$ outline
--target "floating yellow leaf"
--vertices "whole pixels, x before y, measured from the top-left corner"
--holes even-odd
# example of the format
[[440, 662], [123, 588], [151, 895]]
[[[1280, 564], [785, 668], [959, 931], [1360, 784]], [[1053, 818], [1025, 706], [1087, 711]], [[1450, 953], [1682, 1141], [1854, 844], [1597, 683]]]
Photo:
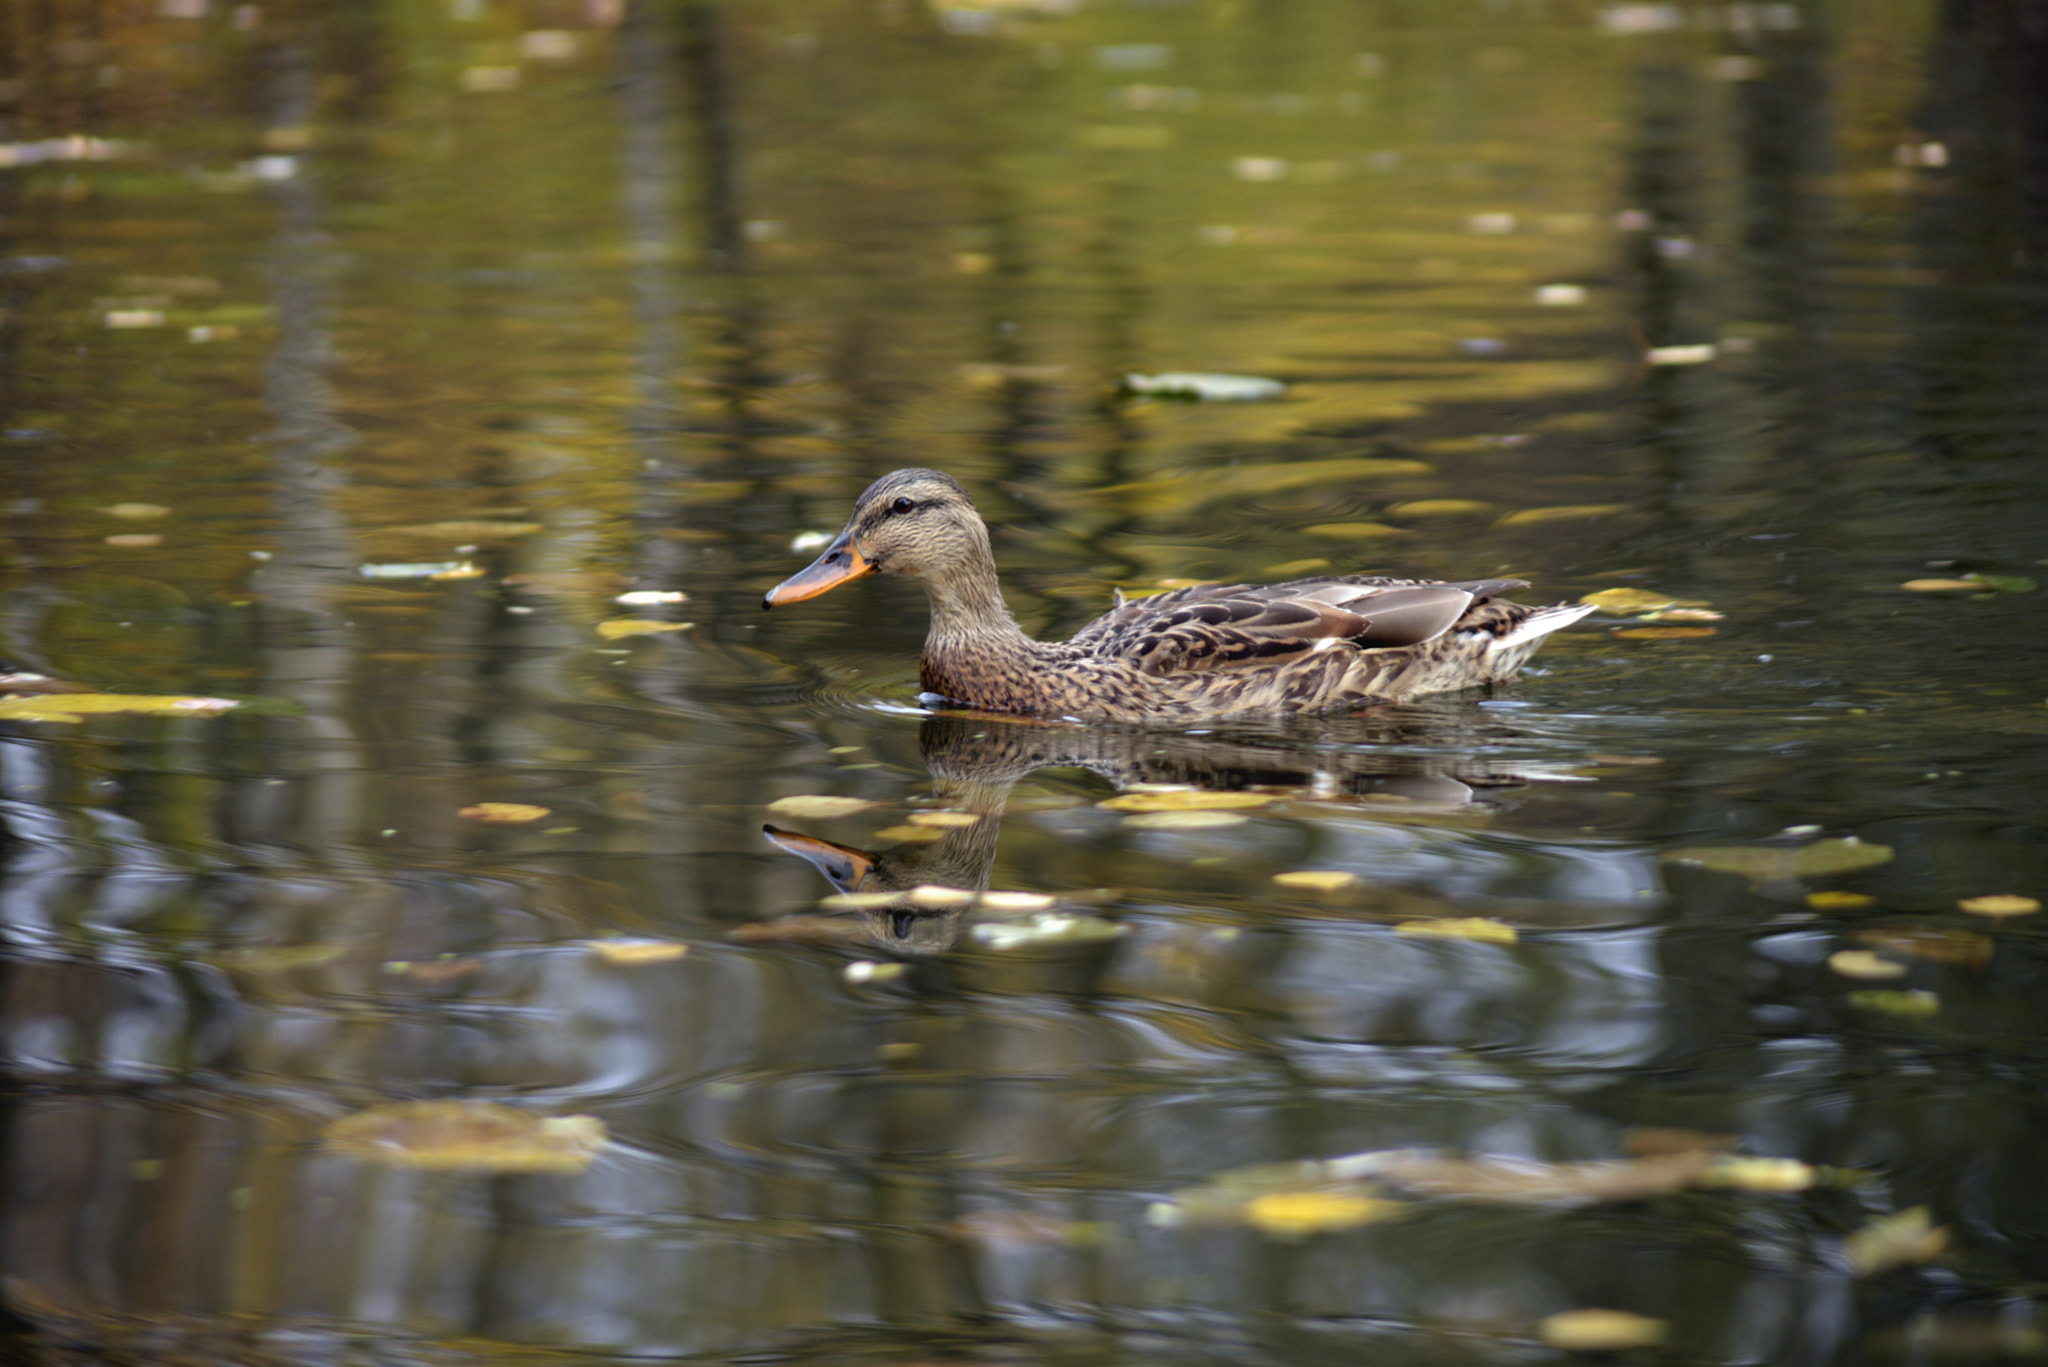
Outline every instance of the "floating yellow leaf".
[[622, 937], [592, 940], [585, 943], [590, 954], [610, 964], [627, 967], [674, 961], [683, 957], [688, 953], [689, 946], [682, 943], [655, 939]]
[[1479, 917], [1410, 920], [1396, 925], [1397, 933], [1412, 935], [1448, 937], [1503, 944], [1514, 944], [1518, 937], [1514, 927], [1496, 919]]
[[910, 904], [921, 908], [937, 910], [964, 907], [976, 901], [976, 893], [972, 890], [949, 886], [932, 884], [924, 884], [910, 889], [904, 897]]
[[989, 910], [1009, 913], [1030, 912], [1048, 909], [1054, 905], [1057, 899], [1047, 894], [1017, 891], [991, 891], [980, 894], [979, 905]]
[[1355, 1227], [1396, 1216], [1407, 1208], [1402, 1202], [1341, 1192], [1305, 1191], [1265, 1193], [1248, 1200], [1243, 1211], [1248, 1222], [1264, 1232], [1280, 1238], [1299, 1239], [1318, 1233]]
[[164, 506], [138, 502], [123, 502], [101, 509], [108, 515], [125, 520], [151, 520], [168, 516], [172, 510]]
[[1344, 870], [1298, 870], [1274, 874], [1273, 881], [1283, 887], [1309, 889], [1327, 892], [1339, 890], [1353, 886], [1360, 881], [1355, 873]]
[[1568, 1352], [1610, 1352], [1656, 1347], [1664, 1342], [1668, 1327], [1664, 1321], [1620, 1310], [1600, 1308], [1586, 1308], [1556, 1313], [1545, 1318], [1538, 1324], [1538, 1337], [1546, 1346]]
[[1318, 523], [1302, 529], [1306, 534], [1330, 540], [1359, 541], [1399, 537], [1409, 535], [1406, 530], [1375, 522]]
[[875, 982], [887, 982], [903, 976], [907, 972], [908, 966], [900, 962], [881, 963], [868, 960], [857, 960], [846, 965], [841, 972], [842, 978], [850, 984], [859, 985]]
[[2035, 914], [2041, 910], [2041, 903], [2035, 898], [2014, 894], [1992, 894], [1960, 900], [1957, 904], [1961, 910], [1974, 915], [1998, 918]]
[[1758, 883], [1837, 874], [1889, 863], [1894, 853], [1890, 847], [1849, 838], [1819, 840], [1803, 846], [1735, 846], [1690, 848], [1661, 852], [1662, 859], [1717, 871], [1740, 874]]
[[1934, 1225], [1927, 1207], [1916, 1206], [1887, 1217], [1878, 1218], [1843, 1239], [1843, 1252], [1857, 1276], [1870, 1276], [1894, 1267], [1921, 1263], [1940, 1255], [1948, 1247], [1947, 1227]]
[[1121, 824], [1125, 827], [1144, 830], [1185, 830], [1228, 827], [1244, 823], [1247, 819], [1241, 812], [1227, 811], [1198, 811], [1143, 812], [1127, 816]]
[[164, 538], [160, 533], [131, 533], [110, 535], [103, 538], [104, 543], [111, 546], [133, 548], [148, 548], [162, 545]]
[[928, 825], [901, 824], [880, 829], [874, 833], [874, 839], [895, 843], [916, 843], [936, 841], [945, 837], [944, 829]]
[[1811, 1189], [1818, 1176], [1812, 1166], [1794, 1159], [1762, 1157], [1727, 1157], [1696, 1179], [1695, 1185], [1770, 1193], [1794, 1193]]
[[903, 890], [875, 890], [864, 892], [846, 892], [827, 895], [820, 899], [819, 905], [830, 909], [847, 910], [861, 910], [878, 908], [898, 904], [904, 900]]
[[1939, 1012], [1939, 999], [1933, 992], [1922, 989], [1902, 990], [1873, 989], [1851, 993], [1848, 1000], [1858, 1007], [1908, 1019], [1932, 1016]]
[[1633, 617], [1638, 613], [1656, 613], [1668, 607], [1703, 607], [1693, 598], [1678, 598], [1647, 588], [1603, 588], [1597, 592], [1590, 592], [1579, 599], [1579, 603], [1589, 603], [1604, 613], [1615, 613], [1621, 617]]
[[1858, 909], [1875, 905], [1877, 899], [1867, 894], [1836, 890], [1824, 890], [1807, 893], [1805, 900], [1809, 907], [1818, 910], [1841, 910]]
[[452, 1101], [415, 1101], [378, 1106], [336, 1120], [326, 1129], [326, 1147], [369, 1161], [400, 1167], [486, 1172], [581, 1172], [609, 1142], [603, 1121], [588, 1115], [550, 1117], [496, 1103]]
[[1391, 515], [1414, 518], [1465, 516], [1490, 512], [1493, 505], [1483, 501], [1467, 499], [1431, 499], [1409, 501], [1390, 506], [1386, 511]]
[[384, 533], [463, 542], [484, 542], [515, 539], [542, 531], [542, 524], [531, 522], [507, 522], [472, 520], [460, 520], [397, 526], [382, 529]]
[[1901, 585], [1903, 589], [1916, 592], [1991, 591], [1992, 585], [1966, 579], [1940, 578], [1924, 578], [1907, 581]]
[[0, 698], [0, 720], [35, 720], [59, 722], [75, 722], [87, 715], [129, 714], [168, 716], [214, 716], [239, 706], [234, 700], [206, 697], [107, 694], [86, 692]]
[[1842, 950], [1830, 955], [1827, 962], [1831, 970], [1840, 975], [1865, 980], [1885, 980], [1905, 976], [1906, 966], [1867, 950]]
[[914, 825], [942, 828], [962, 828], [974, 826], [982, 820], [980, 815], [968, 812], [944, 810], [911, 812], [907, 820]]
[[652, 635], [684, 631], [693, 627], [695, 623], [681, 622], [668, 622], [650, 619], [616, 618], [601, 621], [596, 624], [596, 630], [603, 639], [612, 640], [635, 636]]
[[1675, 607], [1650, 612], [1643, 615], [1642, 620], [1652, 622], [1700, 622], [1725, 620], [1725, 614], [1702, 608], [1690, 607]]
[[1625, 504], [1600, 504], [1596, 505], [1565, 505], [1525, 509], [1507, 514], [1496, 521], [1498, 526], [1523, 526], [1566, 520], [1585, 520], [1616, 515], [1630, 511]]
[[1182, 789], [1168, 789], [1149, 791], [1126, 792], [1097, 804], [1106, 809], [1130, 812], [1177, 812], [1247, 808], [1267, 805], [1277, 800], [1273, 795], [1247, 792]]
[[769, 811], [792, 817], [822, 819], [843, 817], [863, 811], [878, 805], [866, 799], [848, 796], [806, 794], [786, 796], [768, 803]]
[[497, 802], [485, 802], [462, 808], [458, 813], [461, 818], [492, 824], [522, 824], [536, 821], [550, 814], [550, 808], [528, 804]]
[[1617, 637], [1631, 639], [1660, 640], [1685, 639], [1709, 637], [1717, 634], [1718, 629], [1711, 627], [1639, 627], [1618, 629], [1611, 633]]

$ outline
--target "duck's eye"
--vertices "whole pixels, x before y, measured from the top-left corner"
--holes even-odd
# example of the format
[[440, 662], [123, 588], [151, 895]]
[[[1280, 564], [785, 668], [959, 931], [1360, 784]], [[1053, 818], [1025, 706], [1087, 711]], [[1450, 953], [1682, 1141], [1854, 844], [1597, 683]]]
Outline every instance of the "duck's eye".
[[912, 499], [906, 496], [898, 496], [891, 505], [891, 511], [898, 514], [908, 513], [914, 509], [916, 505]]

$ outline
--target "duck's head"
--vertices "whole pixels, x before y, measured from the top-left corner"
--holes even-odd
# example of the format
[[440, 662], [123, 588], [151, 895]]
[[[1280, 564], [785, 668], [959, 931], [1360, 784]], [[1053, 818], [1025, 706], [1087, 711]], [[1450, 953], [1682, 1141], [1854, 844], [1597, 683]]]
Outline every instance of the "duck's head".
[[764, 608], [805, 601], [848, 581], [879, 573], [894, 573], [935, 582], [948, 580], [970, 566], [987, 563], [992, 556], [986, 527], [964, 489], [947, 474], [930, 469], [904, 469], [878, 479], [860, 497], [846, 527], [811, 565], [767, 592]]

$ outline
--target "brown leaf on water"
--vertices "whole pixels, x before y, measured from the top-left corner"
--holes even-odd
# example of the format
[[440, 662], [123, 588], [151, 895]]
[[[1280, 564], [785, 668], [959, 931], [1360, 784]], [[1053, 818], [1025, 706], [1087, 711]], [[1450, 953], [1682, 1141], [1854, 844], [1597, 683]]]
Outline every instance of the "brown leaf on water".
[[1897, 1267], [1926, 1262], [1946, 1251], [1949, 1239], [1946, 1227], [1934, 1225], [1927, 1207], [1917, 1206], [1873, 1221], [1843, 1239], [1843, 1252], [1856, 1275], [1867, 1277]]
[[1676, 863], [1745, 876], [1756, 884], [1838, 874], [1885, 864], [1894, 857], [1891, 847], [1847, 838], [1818, 840], [1802, 846], [1729, 846], [1688, 848], [1661, 852], [1660, 858]]
[[387, 527], [376, 530], [384, 534], [467, 543], [483, 543], [510, 540], [532, 535], [543, 529], [543, 524], [532, 522], [510, 522], [471, 520], [448, 521]]
[[140, 521], [152, 520], [168, 516], [172, 510], [165, 506], [139, 502], [123, 502], [100, 509], [104, 513], [123, 520]]
[[848, 816], [871, 808], [878, 805], [870, 800], [848, 796], [803, 794], [783, 797], [768, 804], [769, 811], [796, 818], [826, 819]]
[[1620, 638], [1652, 640], [1667, 640], [1709, 637], [1717, 634], [1718, 629], [1711, 627], [1639, 627], [1613, 630], [1612, 634]]
[[1918, 958], [1930, 962], [1980, 968], [1990, 960], [1995, 945], [1988, 936], [1969, 931], [1937, 929], [1869, 928], [1855, 933], [1855, 940], [1895, 954]]
[[1923, 578], [1907, 581], [1900, 586], [1904, 589], [1915, 592], [1992, 592], [1992, 586], [1971, 580], [1963, 579]]
[[110, 546], [130, 548], [148, 548], [162, 546], [164, 539], [163, 535], [158, 533], [133, 533], [109, 535], [103, 538], [104, 543]]
[[1546, 1346], [1567, 1352], [1612, 1352], [1657, 1347], [1665, 1341], [1669, 1329], [1665, 1321], [1625, 1311], [1602, 1308], [1584, 1308], [1552, 1314], [1538, 1323], [1537, 1336]]
[[550, 814], [550, 809], [537, 805], [501, 802], [484, 802], [459, 809], [457, 814], [460, 818], [491, 824], [523, 824], [536, 821]]
[[336, 1120], [326, 1128], [325, 1147], [366, 1161], [422, 1169], [504, 1173], [583, 1172], [609, 1141], [603, 1121], [589, 1115], [552, 1116], [494, 1103], [445, 1100], [404, 1102], [377, 1106]]
[[71, 723], [90, 715], [133, 714], [138, 715], [211, 717], [239, 706], [234, 700], [204, 697], [107, 694], [70, 692], [0, 698], [0, 720], [34, 720]]
[[1960, 900], [1957, 905], [1961, 910], [1974, 915], [1997, 918], [2013, 917], [2038, 913], [2042, 905], [2036, 898], [2015, 894], [1991, 894]]
[[1098, 803], [1100, 807], [1111, 810], [1140, 813], [1207, 811], [1267, 806], [1277, 800], [1275, 796], [1262, 793], [1189, 789], [1168, 789], [1156, 791], [1127, 792]]

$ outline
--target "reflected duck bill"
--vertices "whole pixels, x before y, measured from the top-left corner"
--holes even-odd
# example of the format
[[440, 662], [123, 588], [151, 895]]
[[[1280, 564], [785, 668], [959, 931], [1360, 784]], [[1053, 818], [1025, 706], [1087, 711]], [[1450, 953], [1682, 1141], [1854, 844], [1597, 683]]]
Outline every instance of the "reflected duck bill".
[[864, 851], [765, 824], [762, 829], [767, 839], [784, 852], [804, 858], [840, 890], [849, 892], [858, 889], [873, 866], [873, 857]]
[[764, 599], [764, 608], [800, 602], [816, 597], [844, 583], [877, 573], [877, 567], [863, 556], [851, 533], [847, 532], [838, 537], [812, 564], [769, 591]]

